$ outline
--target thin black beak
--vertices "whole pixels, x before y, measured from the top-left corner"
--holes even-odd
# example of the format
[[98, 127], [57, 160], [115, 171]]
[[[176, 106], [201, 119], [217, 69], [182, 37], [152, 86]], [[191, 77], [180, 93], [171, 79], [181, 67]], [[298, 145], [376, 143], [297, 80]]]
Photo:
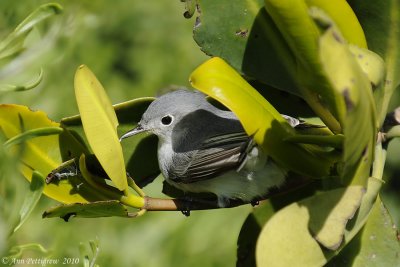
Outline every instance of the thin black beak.
[[133, 136], [142, 132], [144, 132], [147, 130], [145, 129], [139, 124], [135, 127], [135, 128], [129, 131], [120, 137], [119, 141], [121, 142], [122, 140], [131, 136]]

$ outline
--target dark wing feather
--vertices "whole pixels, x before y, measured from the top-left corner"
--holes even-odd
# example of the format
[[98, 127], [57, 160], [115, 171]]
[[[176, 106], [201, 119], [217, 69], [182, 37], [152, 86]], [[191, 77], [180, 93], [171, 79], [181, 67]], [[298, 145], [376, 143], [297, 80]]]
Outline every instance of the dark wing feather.
[[240, 166], [246, 155], [248, 148], [252, 143], [252, 139], [244, 132], [240, 132], [236, 133], [232, 133], [220, 135], [210, 138], [203, 142], [198, 150], [193, 153], [187, 164], [174, 170], [176, 176], [174, 180], [175, 182], [186, 183], [191, 183], [212, 178], [217, 176], [226, 171], [236, 169]]

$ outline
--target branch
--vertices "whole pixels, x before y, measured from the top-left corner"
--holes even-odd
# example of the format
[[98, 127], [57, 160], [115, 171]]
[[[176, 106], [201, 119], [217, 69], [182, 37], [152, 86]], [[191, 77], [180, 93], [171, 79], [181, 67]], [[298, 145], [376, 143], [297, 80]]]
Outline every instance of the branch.
[[313, 180], [305, 177], [297, 177], [297, 179], [292, 179], [288, 180], [286, 184], [282, 187], [271, 190], [267, 195], [251, 203], [245, 202], [241, 200], [230, 200], [227, 206], [220, 207], [216, 198], [193, 198], [169, 199], [159, 198], [145, 197], [145, 203], [143, 209], [150, 211], [178, 211], [187, 212], [195, 210], [204, 210], [224, 208], [231, 208], [239, 206], [248, 204], [257, 205], [259, 201], [267, 200], [272, 197], [288, 193], [288, 192], [296, 190], [313, 182]]

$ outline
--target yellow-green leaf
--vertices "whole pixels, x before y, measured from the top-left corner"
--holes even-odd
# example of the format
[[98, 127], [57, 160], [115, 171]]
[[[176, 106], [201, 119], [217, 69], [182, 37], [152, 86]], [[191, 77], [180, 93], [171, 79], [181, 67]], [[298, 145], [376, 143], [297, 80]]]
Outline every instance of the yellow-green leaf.
[[309, 211], [303, 206], [297, 203], [293, 203], [274, 215], [265, 226], [261, 232], [257, 242], [256, 253], [256, 258], [257, 266], [267, 266], [271, 267], [278, 266], [295, 266], [299, 267], [318, 266], [322, 266], [326, 261], [323, 252], [318, 243], [310, 234], [308, 229], [310, 217]]
[[322, 177], [329, 173], [332, 161], [323, 154], [315, 153], [309, 149], [310, 147], [284, 141], [295, 134], [294, 130], [274, 107], [264, 98], [250, 85], [230, 66], [226, 62], [219, 58], [215, 57], [207, 61], [198, 67], [190, 76], [190, 81], [193, 87], [209, 95], [217, 100], [233, 111], [240, 120], [245, 130], [249, 136], [253, 136], [254, 140], [277, 162], [288, 169], [307, 175], [315, 177]]
[[371, 84], [366, 74], [361, 68], [359, 64], [354, 57], [337, 28], [333, 24], [321, 37], [319, 42], [320, 46], [320, 55], [322, 66], [332, 86], [336, 101], [339, 119], [341, 123], [344, 133], [343, 161], [344, 165], [342, 176], [347, 184], [350, 182], [365, 185], [369, 175], [373, 154], [373, 149], [376, 136], [376, 130], [378, 127], [376, 119], [375, 105], [372, 93]]
[[325, 247], [334, 250], [338, 248], [341, 245], [345, 230], [348, 220], [352, 218], [359, 207], [365, 190], [362, 186], [350, 186], [346, 188], [341, 188], [325, 192], [307, 199], [298, 203], [307, 207], [311, 215], [311, 219], [309, 223], [309, 228], [316, 240]]
[[88, 67], [83, 65], [78, 68], [75, 77], [75, 90], [76, 98], [81, 116], [83, 127], [90, 146], [96, 156], [109, 177], [114, 183], [118, 189], [122, 191], [127, 189], [127, 182], [122, 149], [117, 134], [118, 121], [111, 103], [102, 86]]
[[327, 15], [332, 18], [342, 33], [346, 40], [350, 43], [355, 45], [359, 47], [366, 48], [367, 44], [366, 38], [364, 34], [363, 28], [361, 26], [359, 21], [354, 12], [346, 0], [336, 0], [332, 1], [320, 0], [305, 0], [309, 8], [315, 6], [322, 9]]
[[378, 198], [374, 205], [369, 217], [363, 229], [340, 253], [340, 254], [333, 259], [330, 266], [340, 266], [347, 262], [352, 262], [352, 267], [375, 266], [400, 266], [400, 256], [399, 258], [400, 244], [397, 235], [397, 230], [392, 220], [388, 211], [380, 199]]
[[[330, 249], [337, 249], [341, 244], [344, 236], [346, 232], [345, 229], [347, 222], [354, 214], [360, 205], [364, 190], [362, 186], [351, 186], [344, 188], [340, 188], [324, 192], [294, 203], [278, 211], [265, 225], [258, 239], [256, 251], [257, 263], [262, 264], [258, 266], [322, 266], [332, 254], [324, 254], [319, 244]], [[349, 242], [350, 238], [345, 241]]]
[[[16, 143], [8, 149], [18, 157], [21, 163], [20, 170], [24, 177], [30, 181], [35, 170], [45, 175], [49, 174], [52, 170], [57, 168], [62, 163], [62, 159], [60, 149], [60, 138], [58, 130], [56, 135], [40, 136], [25, 140], [21, 143]], [[6, 104], [0, 105], [0, 127], [3, 134], [8, 139], [18, 136], [27, 131], [43, 128], [55, 127], [54, 129], [59, 128], [59, 124], [50, 120], [44, 112], [38, 111], [33, 111], [24, 106]], [[69, 183], [61, 182], [57, 184], [49, 184], [44, 187], [44, 194], [49, 197], [64, 203], [87, 202], [88, 196], [83, 196]]]

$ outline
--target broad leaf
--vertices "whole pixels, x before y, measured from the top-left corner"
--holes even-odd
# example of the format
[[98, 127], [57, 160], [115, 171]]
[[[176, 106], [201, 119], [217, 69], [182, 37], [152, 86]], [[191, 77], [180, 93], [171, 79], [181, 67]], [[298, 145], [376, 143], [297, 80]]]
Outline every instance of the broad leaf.
[[[292, 72], [297, 63], [288, 45], [265, 9], [263, 0], [249, 0], [245, 1], [237, 0], [200, 0], [198, 4], [198, 16], [194, 30], [194, 39], [206, 54], [221, 57], [234, 67], [237, 71], [281, 90], [300, 95], [297, 85]], [[344, 0], [338, 5], [329, 6], [329, 1], [306, 1], [309, 6], [317, 4], [327, 6], [328, 14], [334, 15], [341, 20], [340, 27], [346, 31], [346, 36], [354, 43], [365, 46], [365, 39], [362, 34], [362, 30], [353, 14]]]
[[364, 227], [357, 235], [327, 266], [342, 266], [352, 262], [352, 267], [373, 266], [389, 266], [400, 266], [400, 258], [398, 254], [400, 250], [400, 244], [397, 235], [396, 228], [387, 210], [379, 198], [378, 198]]
[[308, 230], [310, 215], [307, 208], [297, 203], [293, 203], [273, 216], [264, 227], [260, 234], [257, 244], [256, 257], [257, 266], [322, 266], [326, 261], [323, 252], [318, 243], [310, 234]]
[[[317, 6], [338, 21], [350, 42], [365, 47], [365, 38], [359, 23], [351, 9], [345, 1], [338, 1], [333, 4], [321, 3], [317, 1], [294, 1], [290, 0], [278, 1], [264, 1], [268, 12], [263, 11], [263, 2], [255, 0], [251, 1], [238, 1], [234, 4], [230, 1], [205, 1], [199, 1], [199, 16], [195, 30], [195, 39], [206, 53], [224, 58], [239, 72], [280, 89], [302, 96], [318, 115], [332, 131], [339, 133], [342, 129], [333, 115], [337, 116], [336, 101], [320, 65], [317, 52], [318, 28], [309, 15], [309, 7]], [[321, 96], [323, 101], [325, 105], [321, 105]], [[221, 23], [225, 21], [230, 21], [230, 23]], [[219, 10], [225, 10], [222, 14]]]
[[283, 62], [278, 56], [276, 49], [279, 47], [284, 51], [283, 54], [289, 51], [287, 45], [273, 23], [271, 19], [266, 13], [263, 0], [252, 0], [248, 1], [236, 0], [227, 0], [221, 1], [207, 0], [203, 0], [198, 3], [200, 12], [194, 30], [194, 39], [206, 54], [221, 57], [232, 65], [236, 70], [240, 72], [279, 89], [299, 94], [296, 89], [295, 83], [289, 74], [286, 66], [295, 63], [289, 52], [288, 63]]
[[313, 236], [320, 244], [329, 249], [334, 250], [338, 248], [341, 245], [347, 223], [354, 215], [360, 204], [365, 191], [364, 187], [358, 186], [350, 186], [346, 188], [341, 188], [325, 192], [299, 202], [300, 205], [307, 207], [310, 215], [309, 228]]
[[[263, 227], [257, 243], [257, 262], [262, 263], [266, 266], [286, 266], [297, 260], [296, 266], [321, 265], [329, 261], [351, 242], [366, 222], [373, 206], [382, 183], [380, 179], [370, 178], [365, 194], [362, 186], [350, 186], [346, 188], [340, 188], [318, 193], [312, 196], [289, 205], [283, 208], [279, 204], [277, 207], [261, 206], [261, 210], [252, 216], [250, 225], [255, 229]], [[334, 250], [322, 250], [318, 244]], [[320, 256], [323, 251], [324, 261]], [[292, 202], [288, 199], [286, 203]], [[306, 224], [297, 225], [302, 222]], [[303, 239], [308, 241], [304, 243]]]
[[118, 189], [122, 191], [127, 189], [127, 183], [126, 174], [122, 150], [117, 134], [118, 121], [111, 103], [102, 86], [91, 71], [87, 67], [82, 65], [77, 69], [75, 77], [75, 94], [82, 120], [83, 126], [86, 136], [91, 148], [106, 172]]
[[[44, 112], [38, 111], [33, 111], [24, 106], [14, 105], [0, 105], [0, 125], [3, 135], [8, 139], [15, 140], [9, 142], [9, 150], [19, 157], [21, 164], [20, 171], [30, 182], [34, 171], [47, 175], [60, 166], [62, 162], [81, 154], [86, 149], [67, 131], [64, 130], [59, 136], [59, 124], [50, 120]], [[78, 180], [72, 183], [67, 179], [56, 183], [46, 184], [43, 191], [47, 196], [63, 203], [85, 202], [90, 201], [99, 200], [98, 195], [94, 192], [84, 185], [78, 187], [82, 182]], [[51, 133], [54, 135], [43, 135]]]
[[[155, 135], [148, 136], [142, 135], [138, 135], [122, 141], [122, 146], [126, 169], [129, 174], [141, 188], [151, 182], [154, 178], [160, 174], [157, 156], [157, 148], [158, 140]], [[113, 105], [118, 120], [120, 125], [118, 128], [119, 135], [125, 133], [134, 127], [138, 123], [147, 107], [155, 99], [152, 97], [144, 97]], [[86, 138], [82, 130], [82, 124], [80, 114], [62, 119], [61, 124], [75, 133], [83, 143], [86, 143]]]
[[[256, 244], [261, 231], [268, 220], [279, 210], [292, 203], [311, 196], [315, 193], [316, 189], [321, 187], [320, 182], [322, 180], [314, 180], [311, 184], [290, 191], [286, 194], [275, 196], [265, 201], [262, 201], [259, 205], [255, 206], [253, 210], [246, 219], [242, 227], [238, 238], [237, 261], [237, 266], [250, 267], [256, 266]], [[297, 176], [292, 178], [288, 177], [288, 179], [293, 179], [298, 180]]]
[[257, 244], [257, 263], [261, 266], [293, 266], [293, 264], [299, 266], [318, 266], [324, 264], [326, 261], [324, 254], [318, 243], [330, 249], [336, 249], [341, 243], [347, 221], [352, 218], [360, 203], [363, 195], [363, 188], [360, 186], [351, 186], [347, 188], [341, 188], [324, 192], [292, 204], [278, 211], [265, 225], [259, 237]]
[[372, 93], [370, 82], [351, 53], [348, 46], [343, 39], [335, 26], [331, 26], [321, 37], [319, 43], [319, 52], [323, 68], [331, 84], [334, 91], [339, 117], [344, 133], [344, 153], [343, 158], [344, 166], [342, 176], [346, 183], [352, 181], [352, 183], [365, 184], [370, 172], [370, 168], [373, 158], [373, 152], [376, 135], [377, 125], [375, 111], [375, 105]]
[[364, 30], [368, 43], [369, 49], [373, 51], [382, 57], [386, 66], [386, 74], [384, 86], [381, 93], [380, 91], [375, 92], [375, 96], [377, 104], [378, 117], [380, 125], [382, 124], [387, 112], [388, 104], [393, 92], [400, 85], [400, 32], [398, 29], [400, 21], [400, 2], [396, 0], [374, 1], [356, 0], [347, 0], [357, 15]]
[[211, 96], [233, 111], [240, 120], [244, 128], [249, 136], [253, 136], [255, 141], [277, 162], [289, 169], [300, 173], [315, 177], [322, 177], [328, 174], [332, 163], [328, 153], [315, 153], [305, 146], [283, 141], [287, 138], [295, 134], [294, 130], [283, 118], [279, 112], [238, 74], [236, 71], [220, 58], [212, 58], [197, 68], [190, 76], [190, 81], [193, 87]]

